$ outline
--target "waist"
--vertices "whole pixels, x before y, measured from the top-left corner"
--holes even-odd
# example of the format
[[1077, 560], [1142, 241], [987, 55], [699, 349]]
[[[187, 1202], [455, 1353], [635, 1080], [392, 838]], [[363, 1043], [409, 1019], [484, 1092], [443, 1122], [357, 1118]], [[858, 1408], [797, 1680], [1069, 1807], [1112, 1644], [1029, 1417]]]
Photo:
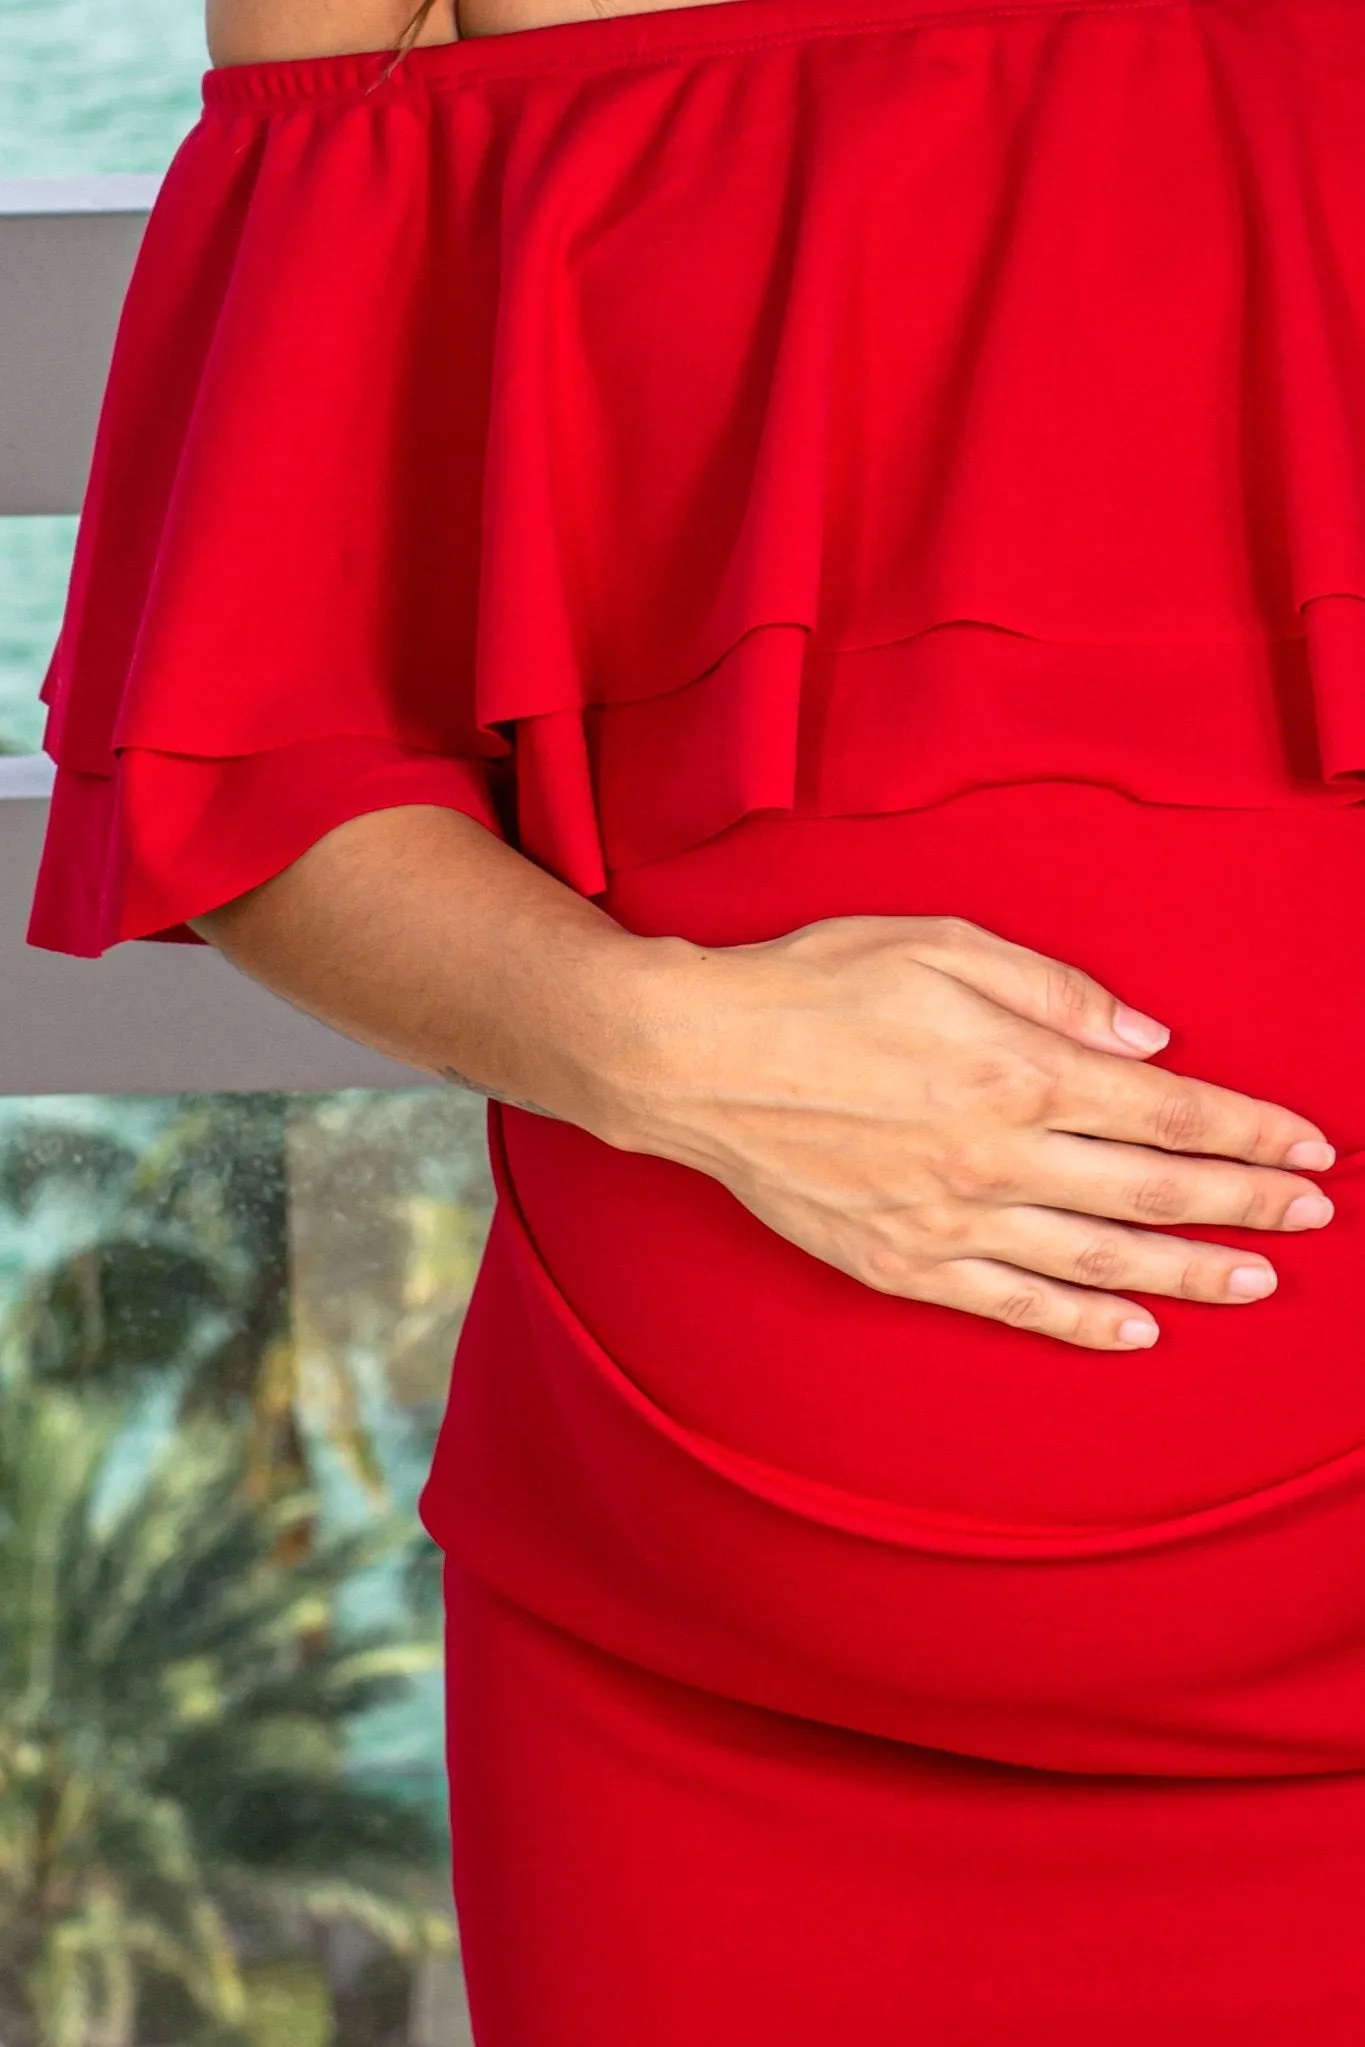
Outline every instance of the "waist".
[[977, 791], [931, 809], [882, 818], [752, 821], [681, 858], [616, 876], [607, 906], [628, 927], [722, 945], [762, 938], [826, 916], [952, 912], [1089, 971], [1119, 995], [1172, 1025], [1172, 1044], [1156, 1063], [1290, 1106], [1321, 1122], [1341, 1159], [1326, 1181], [1338, 1208], [1329, 1230], [1302, 1239], [1233, 1229], [1184, 1229], [1177, 1234], [1257, 1247], [1276, 1263], [1281, 1283], [1273, 1299], [1242, 1309], [1151, 1299], [1163, 1336], [1150, 1353], [1103, 1357], [952, 1311], [875, 1293], [777, 1237], [712, 1180], [668, 1163], [617, 1152], [570, 1128], [512, 1112], [505, 1118], [508, 1169], [541, 1258], [576, 1315], [651, 1400], [685, 1426], [777, 1468], [930, 1513], [1078, 1525], [1183, 1513], [1250, 1493], [1365, 1444], [1365, 1379], [1356, 1362], [1357, 1271], [1365, 1238], [1365, 1075], [1359, 1045], [1365, 966], [1350, 939], [1365, 917], [1365, 810], [1231, 812], [1142, 805], [1087, 785], [1037, 784]]

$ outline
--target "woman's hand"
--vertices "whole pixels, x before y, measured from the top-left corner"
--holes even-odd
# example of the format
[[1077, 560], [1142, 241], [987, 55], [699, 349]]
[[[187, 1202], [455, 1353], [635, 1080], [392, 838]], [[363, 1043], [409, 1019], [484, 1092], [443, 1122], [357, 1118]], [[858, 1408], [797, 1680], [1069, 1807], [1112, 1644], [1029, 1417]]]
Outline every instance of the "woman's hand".
[[[1153, 1320], [1109, 1288], [1228, 1303], [1274, 1288], [1267, 1260], [1142, 1229], [1142, 1223], [1309, 1228], [1332, 1212], [1311, 1181], [1294, 1176], [1332, 1163], [1322, 1132], [1292, 1111], [1144, 1065], [1144, 1047], [1124, 1040], [1127, 1012], [1085, 975], [955, 918], [847, 918], [825, 921], [763, 944], [707, 951], [679, 938], [637, 937], [470, 819], [440, 807], [413, 805], [352, 817], [261, 886], [192, 920], [192, 927], [253, 978], [359, 1043], [524, 1108], [564, 1119], [621, 1148], [668, 1157], [713, 1175], [776, 1232], [873, 1288], [993, 1317], [1086, 1347], [1115, 1350], [1154, 1340]], [[1246, 1294], [1231, 1283], [1238, 1269], [1254, 1275]]]
[[1274, 1267], [1255, 1255], [1142, 1229], [1141, 1224], [1231, 1225], [1271, 1230], [1314, 1228], [1331, 1219], [1331, 1203], [1291, 1169], [1324, 1170], [1334, 1155], [1316, 1126], [1288, 1109], [1142, 1064], [1170, 1035], [1124, 1007], [1084, 974], [957, 918], [851, 917], [820, 922], [766, 943], [674, 955], [673, 982], [658, 1043], [662, 1065], [622, 1108], [626, 1122], [609, 1139], [712, 1174], [776, 1232], [867, 1285], [895, 1295], [947, 1305], [1093, 1349], [1130, 1349], [1156, 1341], [1156, 1322], [1113, 1288], [1230, 1305], [1272, 1292]]

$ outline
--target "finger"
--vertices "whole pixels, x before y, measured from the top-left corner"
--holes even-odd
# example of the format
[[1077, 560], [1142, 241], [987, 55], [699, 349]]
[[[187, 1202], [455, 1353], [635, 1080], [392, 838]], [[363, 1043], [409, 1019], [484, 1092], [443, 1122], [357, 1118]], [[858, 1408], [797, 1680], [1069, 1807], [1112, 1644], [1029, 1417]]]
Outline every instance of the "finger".
[[1012, 1012], [1086, 1046], [1143, 1059], [1164, 1048], [1170, 1039], [1170, 1028], [1123, 1002], [1081, 969], [1010, 941], [962, 918], [939, 917], [917, 920], [914, 955]]
[[915, 1277], [913, 1297], [1085, 1348], [1113, 1352], [1149, 1348], [1160, 1332], [1154, 1318], [1136, 1303], [1062, 1282], [1009, 1263], [982, 1258], [946, 1259]]
[[1021, 1207], [1002, 1211], [997, 1228], [988, 1231], [980, 1244], [983, 1255], [1082, 1287], [1132, 1291], [1212, 1304], [1238, 1305], [1266, 1297], [1276, 1289], [1277, 1275], [1269, 1261], [1254, 1254], [1096, 1219], [1095, 1215], [1035, 1207]]
[[1185, 1159], [1144, 1147], [1049, 1133], [1021, 1158], [1016, 1173], [998, 1170], [985, 1190], [977, 1173], [975, 1198], [1010, 1206], [1020, 1203], [1141, 1224], [1227, 1225], [1261, 1230], [1295, 1230], [1324, 1226], [1334, 1214], [1330, 1200], [1313, 1182], [1268, 1168], [1250, 1167], [1218, 1158]]
[[1322, 1171], [1334, 1164], [1335, 1152], [1317, 1125], [1287, 1108], [1206, 1082], [1135, 1063], [1118, 1068], [1111, 1060], [1079, 1047], [1057, 1048], [1062, 1058], [1056, 1113], [1046, 1118], [1052, 1130], [1147, 1145], [1169, 1152], [1211, 1155], [1257, 1164]]

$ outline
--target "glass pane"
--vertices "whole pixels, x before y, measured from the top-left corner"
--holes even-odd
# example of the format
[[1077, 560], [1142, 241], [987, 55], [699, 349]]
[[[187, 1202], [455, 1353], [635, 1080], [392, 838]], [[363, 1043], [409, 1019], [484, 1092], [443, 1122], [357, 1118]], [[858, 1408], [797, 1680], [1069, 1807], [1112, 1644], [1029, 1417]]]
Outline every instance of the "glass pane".
[[[0, 0], [0, 177], [66, 176], [108, 172], [161, 172], [199, 115], [201, 75], [208, 66], [203, 0], [132, 0], [112, 8], [83, 0]], [[35, 753], [41, 744], [43, 712], [36, 695], [59, 625], [75, 530], [72, 518], [0, 519], [0, 754]]]
[[0, 519], [0, 754], [25, 754], [39, 751], [45, 714], [38, 692], [60, 625], [78, 519], [73, 515]]
[[208, 64], [202, 0], [128, 0], [118, 6], [96, 5], [93, 0], [3, 0], [3, 29], [0, 35], [0, 176], [56, 176], [106, 172], [159, 172], [199, 114], [199, 80]]
[[469, 2040], [450, 1902], [442, 1755], [439, 1563], [414, 1514], [491, 1208], [480, 1101], [453, 1090], [0, 1100], [0, 1789], [8, 1845], [0, 1893], [0, 2040], [47, 2039], [40, 2000], [60, 1996], [81, 2018], [65, 2037], [161, 2047], [390, 2047], [464, 2047]]

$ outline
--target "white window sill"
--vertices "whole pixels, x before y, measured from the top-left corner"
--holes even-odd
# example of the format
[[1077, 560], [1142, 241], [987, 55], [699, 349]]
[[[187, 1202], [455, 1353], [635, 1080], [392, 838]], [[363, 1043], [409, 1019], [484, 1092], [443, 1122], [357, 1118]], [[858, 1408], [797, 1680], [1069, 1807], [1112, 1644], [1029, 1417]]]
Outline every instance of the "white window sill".
[[0, 800], [8, 798], [46, 798], [50, 796], [55, 776], [55, 765], [43, 752], [29, 755], [8, 756], [0, 755]]

